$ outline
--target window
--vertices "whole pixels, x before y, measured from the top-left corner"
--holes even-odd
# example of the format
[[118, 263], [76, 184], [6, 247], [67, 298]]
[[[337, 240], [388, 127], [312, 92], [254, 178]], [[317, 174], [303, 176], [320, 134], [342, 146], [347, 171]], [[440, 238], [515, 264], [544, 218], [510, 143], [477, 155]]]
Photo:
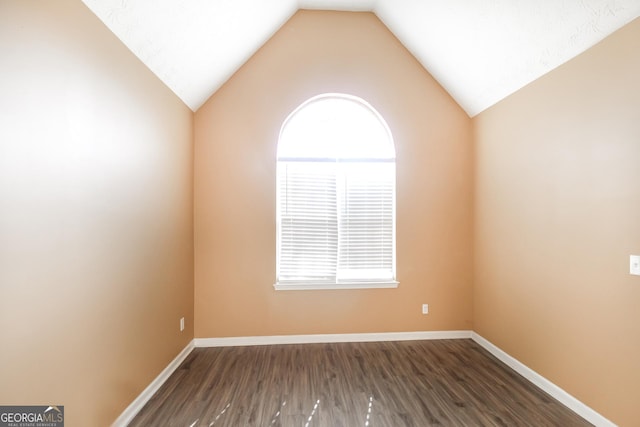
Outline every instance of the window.
[[395, 151], [391, 134], [383, 118], [366, 102], [353, 96], [338, 94], [327, 94], [315, 97], [302, 104], [285, 120], [280, 133], [277, 156], [277, 272], [276, 289], [337, 289], [381, 287], [398, 287], [395, 278]]

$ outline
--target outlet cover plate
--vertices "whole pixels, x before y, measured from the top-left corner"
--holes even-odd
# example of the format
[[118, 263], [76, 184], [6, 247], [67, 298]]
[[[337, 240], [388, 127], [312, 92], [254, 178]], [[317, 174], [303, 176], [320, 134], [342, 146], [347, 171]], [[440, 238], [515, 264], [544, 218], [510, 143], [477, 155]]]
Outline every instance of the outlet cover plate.
[[633, 275], [639, 275], [640, 277], [640, 255], [630, 255], [630, 274]]

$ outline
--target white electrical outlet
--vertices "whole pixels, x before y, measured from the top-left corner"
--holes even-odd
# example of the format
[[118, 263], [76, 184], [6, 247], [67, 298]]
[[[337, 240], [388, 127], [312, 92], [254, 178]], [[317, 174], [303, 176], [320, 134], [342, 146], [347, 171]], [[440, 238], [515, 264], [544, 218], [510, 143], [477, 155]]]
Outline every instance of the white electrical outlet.
[[184, 331], [185, 325], [184, 321], [184, 317], [180, 318], [180, 330], [181, 332]]
[[422, 307], [422, 314], [428, 314], [429, 309], [428, 304], [423, 304]]
[[639, 275], [640, 277], [640, 255], [630, 255], [630, 274], [633, 275]]

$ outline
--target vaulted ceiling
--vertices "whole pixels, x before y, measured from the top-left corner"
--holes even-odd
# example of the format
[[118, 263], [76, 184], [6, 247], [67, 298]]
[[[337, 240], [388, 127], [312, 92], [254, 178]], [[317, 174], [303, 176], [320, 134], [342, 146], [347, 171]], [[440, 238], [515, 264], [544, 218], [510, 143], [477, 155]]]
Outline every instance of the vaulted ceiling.
[[195, 111], [299, 9], [372, 11], [438, 81], [471, 117], [582, 52], [640, 15], [640, 0], [152, 0], [82, 0], [170, 89]]

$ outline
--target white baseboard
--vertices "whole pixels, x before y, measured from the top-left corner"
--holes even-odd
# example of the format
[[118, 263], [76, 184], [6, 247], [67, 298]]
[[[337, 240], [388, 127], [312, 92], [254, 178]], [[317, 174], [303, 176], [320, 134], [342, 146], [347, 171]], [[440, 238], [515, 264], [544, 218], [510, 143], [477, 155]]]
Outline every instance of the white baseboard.
[[194, 341], [192, 340], [149, 385], [125, 410], [113, 423], [111, 427], [126, 427], [169, 377], [179, 366], [186, 358], [194, 348]]
[[295, 335], [265, 336], [231, 337], [215, 338], [194, 338], [195, 347], [215, 347], [238, 346], [247, 346], [289, 344], [326, 343], [351, 342], [401, 341], [414, 340], [453, 339], [458, 339], [471, 338], [472, 331], [463, 330], [461, 331], [427, 331], [405, 332], [373, 333], [329, 334]]
[[478, 334], [473, 332], [471, 338], [477, 343], [526, 379], [550, 395], [577, 414], [597, 427], [617, 427], [615, 424], [571, 395], [550, 381], [508, 354]]

